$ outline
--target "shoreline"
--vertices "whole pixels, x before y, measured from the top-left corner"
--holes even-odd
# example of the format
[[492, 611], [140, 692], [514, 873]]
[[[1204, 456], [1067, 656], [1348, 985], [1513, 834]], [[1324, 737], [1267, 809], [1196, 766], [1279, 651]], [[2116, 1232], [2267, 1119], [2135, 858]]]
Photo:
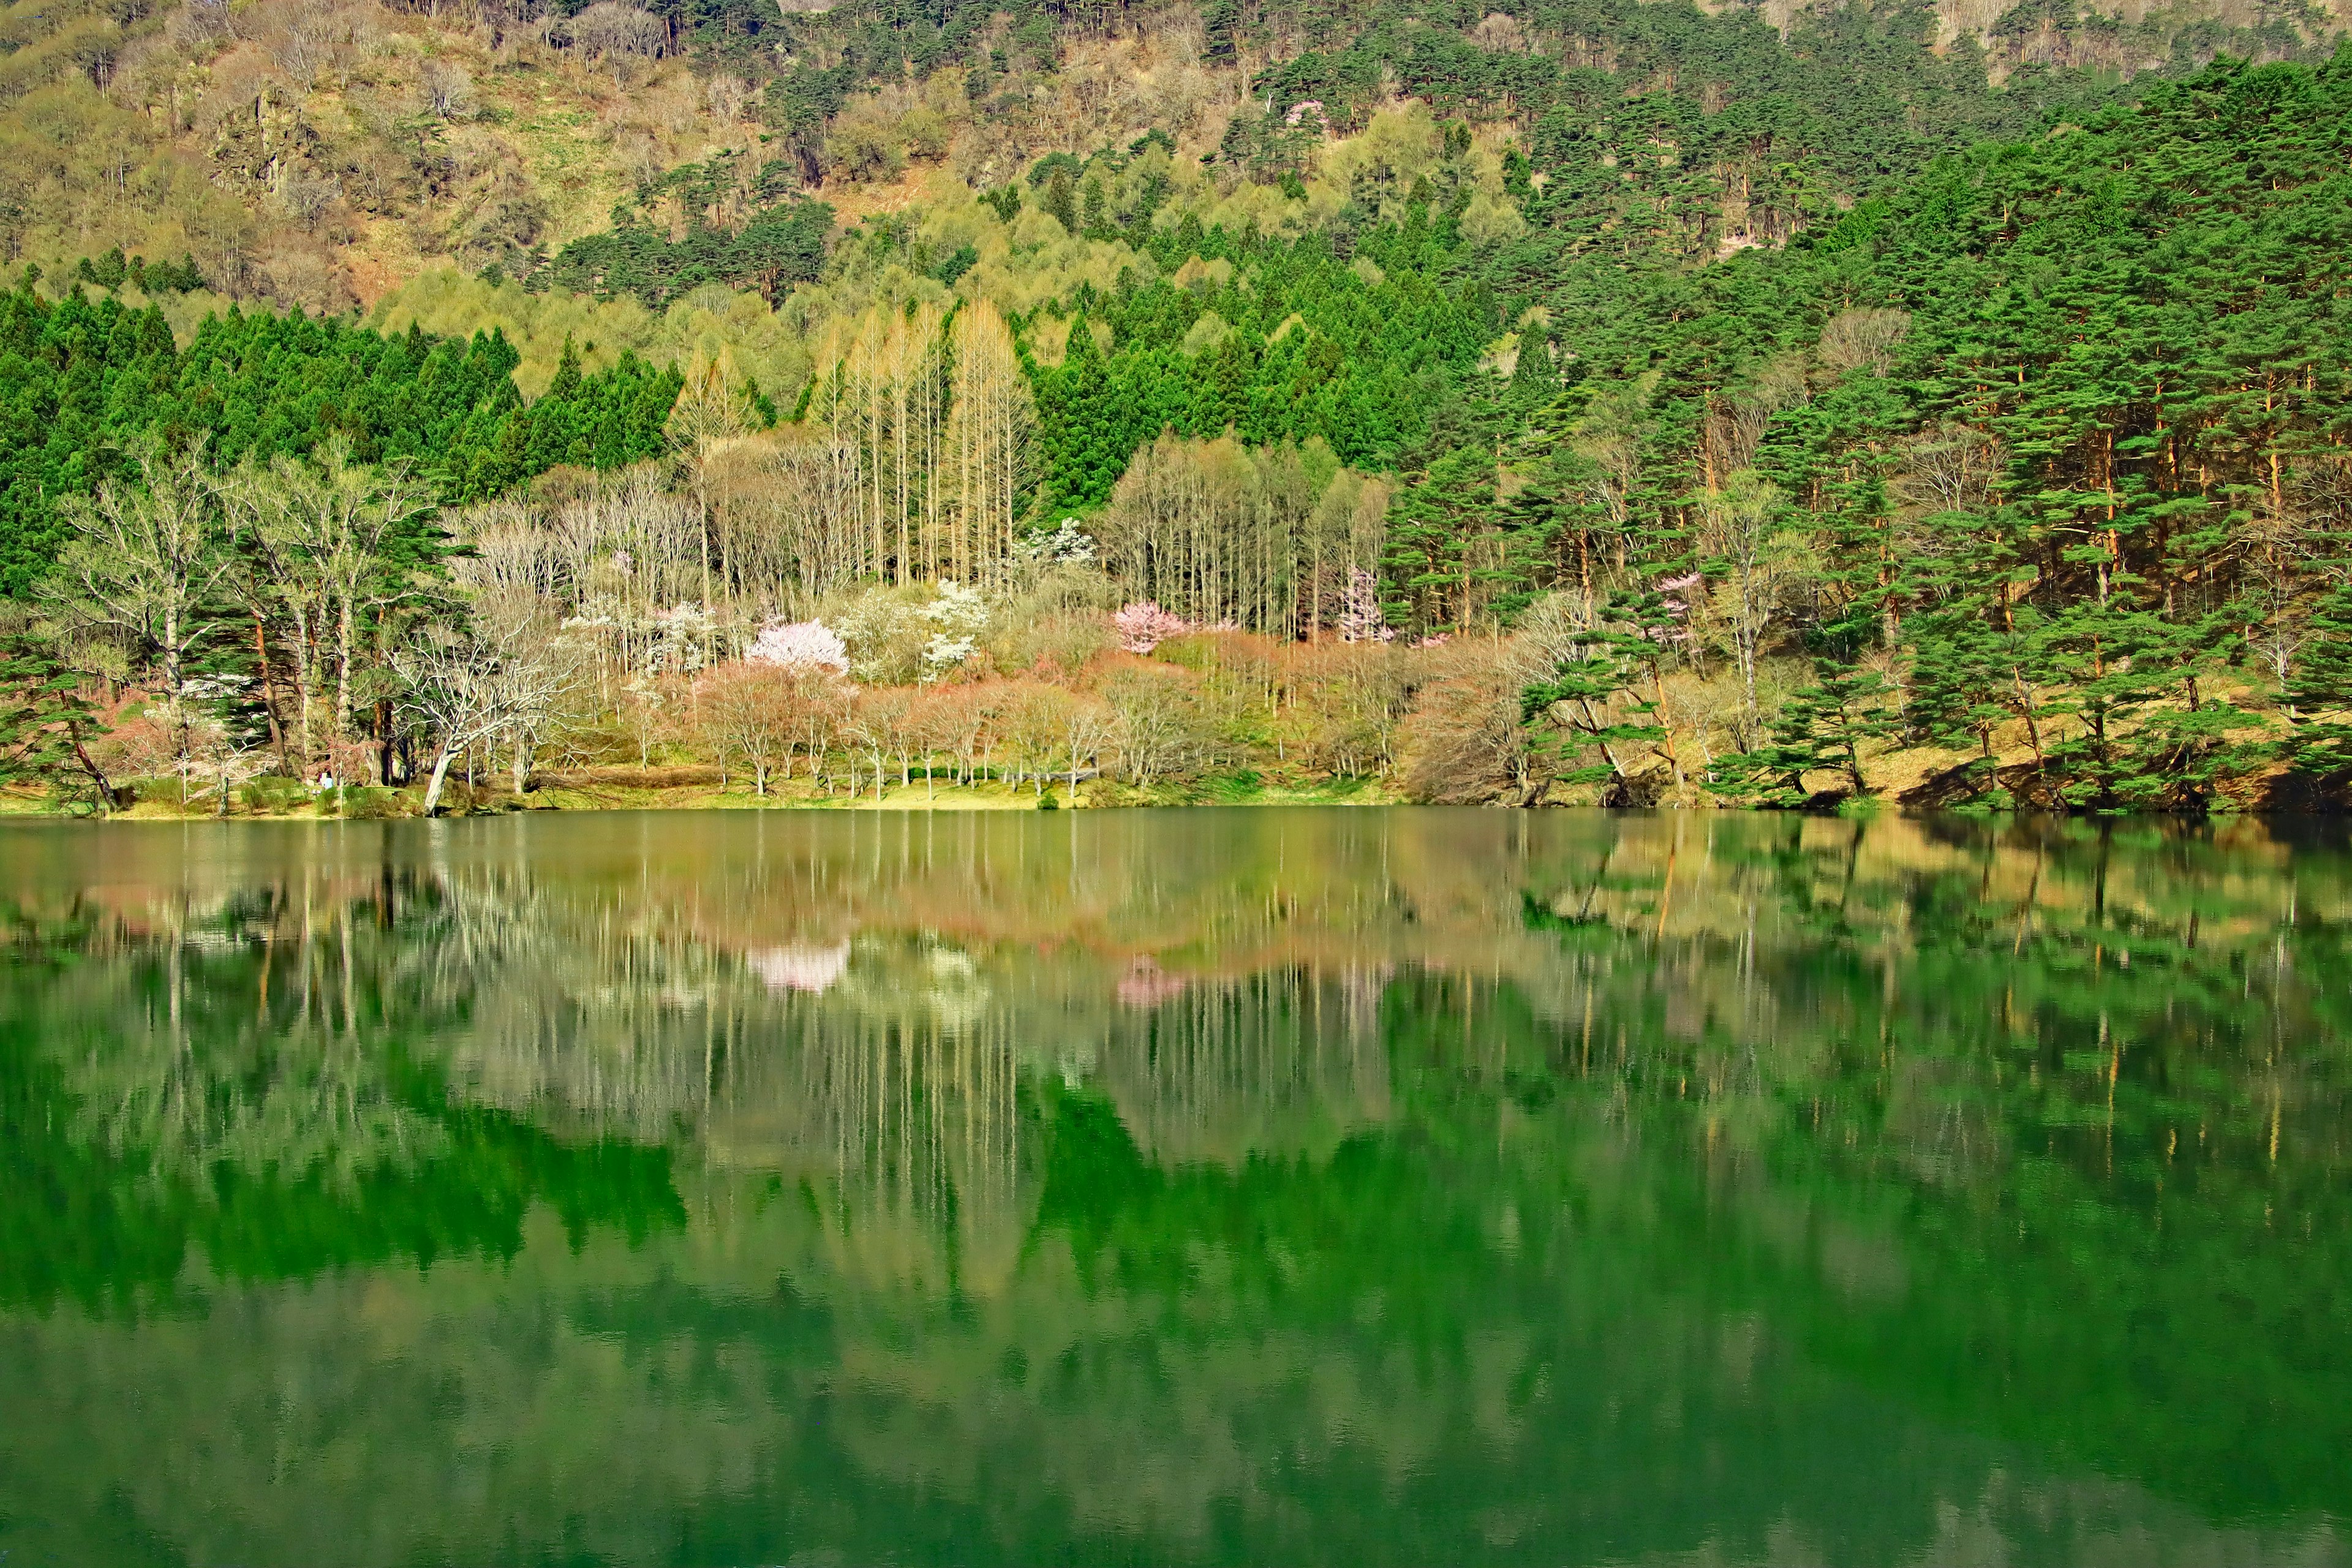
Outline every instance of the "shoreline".
[[[649, 784], [608, 776], [621, 770], [596, 770], [597, 777], [559, 773], [535, 782], [520, 796], [505, 786], [446, 789], [438, 819], [602, 811], [748, 812], [764, 811], [999, 813], [1067, 810], [1320, 805], [1387, 806], [1412, 804], [1375, 780], [1297, 787], [1225, 776], [1187, 786], [1139, 789], [1087, 778], [1074, 795], [1065, 783], [1038, 791], [1030, 784], [940, 785], [928, 789], [921, 780], [853, 797], [820, 794], [799, 779], [772, 786], [765, 795], [703, 781]], [[273, 789], [248, 793], [224, 814], [202, 797], [180, 803], [175, 780], [141, 781], [136, 803], [100, 816], [85, 798], [63, 803], [26, 794], [0, 794], [0, 818], [123, 822], [423, 820], [424, 785], [354, 786], [332, 792]]]
[[880, 800], [777, 791], [767, 795], [683, 786], [622, 789], [553, 784], [530, 788], [520, 799], [505, 792], [448, 805], [428, 820], [421, 810], [423, 786], [352, 788], [338, 809], [318, 800], [288, 809], [241, 805], [223, 815], [202, 804], [147, 799], [102, 816], [80, 801], [79, 809], [0, 791], [0, 821], [184, 825], [211, 822], [336, 823], [473, 819], [541, 814], [812, 812], [967, 816], [1066, 811], [1412, 807], [1434, 810], [1605, 811], [1777, 816], [1862, 821], [1878, 817], [1944, 816], [1999, 821], [2039, 819], [2163, 826], [2221, 827], [2239, 823], [2345, 822], [2352, 812], [2250, 808], [2189, 816], [2170, 813], [2056, 813], [2028, 805], [1976, 809], [1907, 803], [1885, 795], [1846, 799], [1829, 808], [1665, 802], [1634, 806], [1555, 801], [1534, 806], [1420, 803], [1368, 782], [1358, 789], [1279, 788], [1105, 791], [1118, 798], [1068, 798], [1000, 786], [943, 788], [928, 797], [920, 784], [889, 787]]
[[[761, 795], [738, 783], [721, 787], [716, 768], [689, 764], [646, 767], [602, 765], [534, 774], [520, 795], [507, 783], [447, 784], [436, 818], [448, 819], [535, 813], [831, 811], [969, 814], [1039, 811], [1440, 805], [1413, 801], [1388, 779], [1372, 778], [1287, 782], [1241, 772], [1144, 787], [1097, 776], [1082, 777], [1074, 792], [1066, 777], [1039, 789], [1033, 779], [1011, 785], [992, 779], [972, 784], [890, 783], [880, 795], [821, 793], [805, 777], [777, 781]], [[2028, 795], [1994, 805], [1918, 797], [1924, 791], [1885, 788], [1864, 796], [1822, 795], [1803, 805], [1747, 805], [1707, 798], [1619, 803], [1612, 807], [1594, 799], [1548, 800], [1529, 806], [1495, 800], [1449, 804], [1502, 810], [1623, 809], [1709, 813], [1726, 811], [1842, 818], [1919, 815], [1991, 818], [2044, 817], [2128, 822], [2222, 823], [2245, 819], [2326, 821], [2352, 816], [2331, 792], [2286, 788], [2284, 770], [2273, 769], [2256, 782], [2263, 787], [2221, 798], [2205, 814], [2063, 810]], [[398, 786], [353, 785], [323, 794], [295, 780], [271, 775], [236, 787], [231, 810], [218, 813], [205, 792], [180, 800], [180, 782], [173, 777], [133, 781], [134, 803], [100, 815], [86, 792], [65, 797], [24, 788], [0, 789], [0, 819], [132, 822], [422, 820], [425, 785], [421, 778]]]

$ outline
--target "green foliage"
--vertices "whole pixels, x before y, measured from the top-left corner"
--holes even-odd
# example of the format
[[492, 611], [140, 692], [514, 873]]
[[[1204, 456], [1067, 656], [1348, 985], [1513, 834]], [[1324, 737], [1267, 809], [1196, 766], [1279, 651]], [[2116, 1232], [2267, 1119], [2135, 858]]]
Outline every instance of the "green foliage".
[[1849, 793], [1857, 797], [1867, 793], [1860, 755], [1862, 744], [1888, 731], [1889, 721], [1882, 705], [1889, 686], [1878, 672], [1823, 660], [1817, 666], [1815, 684], [1790, 697], [1770, 721], [1764, 744], [1754, 751], [1723, 759], [1717, 765], [1717, 786], [1720, 793], [1764, 805], [1786, 807], [1805, 806], [1814, 796], [1805, 781], [1808, 773], [1832, 773], [1841, 775]]
[[[1365, 235], [1356, 251], [1383, 271], [1372, 285], [1320, 236], [1288, 241], [1239, 237], [1187, 225], [1142, 236], [1164, 276], [1079, 303], [1083, 314], [1060, 366], [1034, 374], [1051, 490], [1057, 505], [1082, 506], [1104, 500], [1135, 449], [1164, 430], [1211, 438], [1231, 430], [1254, 446], [1320, 437], [1352, 467], [1391, 468], [1432, 433], [1432, 409], [1450, 405], [1499, 323], [1494, 298], [1485, 289], [1450, 289], [1441, 270], [1447, 256], [1421, 221]], [[1169, 277], [1194, 257], [1227, 264], [1231, 276], [1214, 287], [1180, 287]], [[1213, 313], [1230, 329], [1197, 353], [1184, 352], [1189, 333]], [[1083, 328], [1092, 321], [1110, 328], [1111, 347], [1101, 353]]]
[[[772, 305], [795, 284], [814, 280], [822, 271], [834, 223], [834, 210], [822, 202], [793, 198], [759, 211], [739, 228], [729, 229], [708, 223], [698, 195], [708, 195], [688, 186], [680, 191], [691, 218], [684, 237], [675, 240], [635, 213], [623, 211], [614, 229], [571, 241], [528, 280], [534, 289], [553, 286], [605, 299], [628, 294], [654, 310], [707, 282], [758, 290]], [[665, 186], [680, 184], [678, 174], [698, 172], [699, 165], [666, 176]]]
[[150, 294], [182, 293], [205, 287], [205, 281], [191, 257], [184, 256], [180, 263], [162, 262], [151, 264], [136, 254], [126, 258], [119, 247], [95, 260], [86, 257], [79, 260], [71, 275], [74, 280], [110, 289], [119, 289], [127, 285]]
[[564, 1143], [499, 1110], [452, 1102], [438, 1073], [395, 1059], [385, 1082], [394, 1102], [437, 1137], [433, 1153], [407, 1161], [385, 1159], [341, 1179], [327, 1170], [155, 1170], [152, 1151], [92, 1147], [71, 1135], [78, 1108], [42, 1065], [25, 1061], [26, 1039], [13, 1027], [0, 1034], [0, 1166], [11, 1191], [31, 1199], [7, 1205], [0, 1268], [0, 1304], [45, 1310], [65, 1302], [95, 1310], [132, 1309], [172, 1289], [194, 1254], [225, 1280], [274, 1281], [402, 1259], [426, 1268], [438, 1259], [472, 1256], [511, 1258], [521, 1247], [523, 1220], [536, 1203], [552, 1205], [575, 1240], [607, 1226], [637, 1239], [684, 1222], [665, 1152], [613, 1141]]
[[[1618, 791], [1637, 771], [1630, 748], [1643, 746], [1678, 771], [1669, 728], [1661, 710], [1662, 669], [1675, 641], [1683, 635], [1681, 608], [1656, 590], [1618, 595], [1606, 608], [1603, 625], [1583, 632], [1548, 676], [1526, 686], [1520, 693], [1520, 721], [1531, 733], [1531, 748], [1551, 752], [1559, 764], [1553, 777], [1566, 784], [1605, 784], [1604, 802], [1618, 804]], [[1599, 755], [1598, 763], [1584, 761], [1587, 752]]]
[[59, 554], [65, 538], [57, 503], [124, 470], [126, 445], [141, 433], [204, 440], [215, 465], [306, 452], [340, 435], [358, 462], [415, 465], [451, 501], [495, 495], [560, 462], [613, 468], [656, 455], [682, 377], [628, 357], [606, 371], [583, 375], [574, 358], [542, 398], [526, 406], [511, 381], [516, 352], [496, 331], [465, 342], [435, 339], [417, 330], [390, 336], [326, 320], [240, 312], [205, 319], [184, 349], [175, 345], [160, 312], [73, 295], [51, 303], [26, 286], [0, 295], [0, 593], [20, 596]]
[[1594, 784], [1625, 776], [1628, 765], [1619, 752], [1627, 746], [1663, 740], [1666, 731], [1654, 721], [1655, 706], [1641, 700], [1631, 689], [1645, 653], [1640, 639], [1618, 634], [1594, 633], [1586, 656], [1559, 662], [1548, 678], [1531, 684], [1522, 692], [1522, 722], [1538, 725], [1544, 742], [1573, 754], [1590, 747], [1600, 752], [1600, 763], [1564, 766], [1556, 776], [1567, 784]]
[[85, 742], [100, 729], [96, 708], [82, 692], [80, 677], [62, 664], [49, 640], [22, 626], [0, 626], [0, 785], [37, 782], [65, 790], [87, 790], [101, 813], [115, 805], [114, 788], [90, 757]]
[[2291, 763], [2303, 772], [2326, 777], [2340, 777], [2352, 770], [2352, 582], [2336, 585], [2315, 606], [2306, 625], [2306, 636], [2284, 693], [2293, 719], [2292, 733], [2285, 749]]

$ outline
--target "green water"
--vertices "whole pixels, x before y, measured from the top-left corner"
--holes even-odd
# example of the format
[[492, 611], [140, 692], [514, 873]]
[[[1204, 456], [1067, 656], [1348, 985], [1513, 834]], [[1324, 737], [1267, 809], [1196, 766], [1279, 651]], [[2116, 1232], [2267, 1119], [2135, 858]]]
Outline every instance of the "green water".
[[1131, 814], [562, 816], [432, 824], [0, 827], [0, 1563], [2343, 1563], [2352, 1559], [2352, 857], [2340, 835], [1714, 816], [1270, 810]]

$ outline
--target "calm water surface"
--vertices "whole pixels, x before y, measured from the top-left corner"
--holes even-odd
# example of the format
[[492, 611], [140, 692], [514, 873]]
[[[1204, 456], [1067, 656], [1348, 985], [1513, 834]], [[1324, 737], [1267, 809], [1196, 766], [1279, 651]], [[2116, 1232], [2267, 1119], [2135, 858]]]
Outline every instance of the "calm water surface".
[[26, 1563], [2345, 1563], [2352, 1560], [2352, 854], [2325, 835], [1680, 815], [1259, 811], [915, 816], [866, 814], [545, 816], [431, 825], [7, 826], [0, 844], [0, 1562]]

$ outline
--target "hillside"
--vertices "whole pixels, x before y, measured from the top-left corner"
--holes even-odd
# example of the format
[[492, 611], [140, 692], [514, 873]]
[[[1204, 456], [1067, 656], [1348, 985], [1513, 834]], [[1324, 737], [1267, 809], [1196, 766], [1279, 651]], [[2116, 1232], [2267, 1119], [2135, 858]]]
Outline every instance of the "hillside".
[[[384, 779], [504, 756], [520, 789], [537, 756], [706, 758], [766, 784], [770, 752], [855, 784], [952, 752], [1009, 778], [1099, 774], [1138, 791], [1235, 772], [1325, 782], [1377, 773], [1420, 798], [1804, 800], [1825, 788], [2098, 809], [2215, 809], [2288, 763], [2332, 777], [2352, 675], [2335, 542], [2344, 537], [2345, 57], [2328, 55], [2328, 20], [1753, 11], [1626, 5], [1444, 11], [638, 12], [607, 2], [569, 16], [282, 8], [21, 20], [6, 80], [10, 248], [33, 268], [0, 309], [1, 574], [19, 599], [20, 755], [60, 762], [68, 731], [123, 733], [117, 686], [161, 696], [158, 739], [70, 766], [114, 773], [306, 771], [352, 747]], [[457, 676], [419, 653], [457, 639], [490, 665], [560, 647], [530, 717], [457, 716]], [[166, 574], [176, 628], [125, 574], [160, 506], [214, 542]], [[803, 689], [816, 669], [904, 696], [934, 729]], [[980, 690], [969, 746], [932, 696]], [[787, 619], [816, 627], [785, 658], [757, 634]]]
[[521, 276], [568, 243], [606, 229], [616, 205], [649, 210], [656, 227], [740, 226], [783, 195], [819, 195], [845, 217], [905, 209], [934, 171], [981, 189], [1008, 184], [1049, 153], [1084, 156], [1160, 131], [1184, 153], [1257, 179], [1301, 159], [1300, 101], [1344, 133], [1392, 96], [1415, 96], [1437, 113], [1539, 138], [1546, 114], [1593, 97], [1638, 94], [1689, 121], [1670, 138], [1685, 166], [1705, 168], [1744, 142], [1755, 168], [1721, 170], [1711, 192], [1727, 237], [1770, 234], [1777, 210], [1752, 223], [1737, 210], [1758, 169], [1787, 163], [1813, 199], [1842, 200], [1945, 147], [2033, 124], [2037, 109], [2084, 72], [2110, 81], [2214, 55], [2284, 58], [2326, 32], [2329, 18], [2152, 13], [2128, 22], [2033, 4], [1988, 16], [1981, 3], [1874, 20], [1855, 10], [1732, 9], [1712, 16], [1671, 5], [1554, 5], [1515, 14], [1436, 6], [1037, 8], [842, 6], [811, 11], [762, 4], [399, 6], [352, 0], [86, 4], [18, 0], [0, 29], [0, 257], [57, 268], [118, 247], [160, 260], [191, 255], [215, 291], [315, 311], [362, 307], [436, 263]]

